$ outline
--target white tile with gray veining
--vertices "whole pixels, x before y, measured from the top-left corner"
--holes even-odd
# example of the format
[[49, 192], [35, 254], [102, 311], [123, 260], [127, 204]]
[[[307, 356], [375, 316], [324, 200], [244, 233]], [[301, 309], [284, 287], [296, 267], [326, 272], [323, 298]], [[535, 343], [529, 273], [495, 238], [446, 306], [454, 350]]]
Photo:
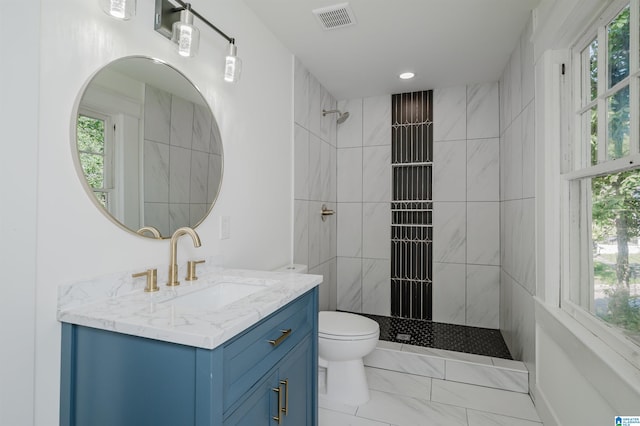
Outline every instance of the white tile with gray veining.
[[509, 200], [522, 198], [522, 171], [523, 167], [522, 160], [522, 143], [521, 116], [517, 116], [514, 120], [509, 128], [505, 131], [504, 150], [504, 162], [500, 165], [503, 166], [500, 173], [503, 175], [505, 188], [504, 193], [504, 199]]
[[[201, 268], [200, 279], [192, 284], [183, 283], [180, 287], [172, 288], [161, 286], [160, 291], [153, 293], [145, 293], [142, 286], [129, 275], [119, 274], [112, 276], [110, 284], [105, 279], [62, 286], [59, 291], [58, 314], [59, 321], [208, 349], [213, 349], [319, 284], [322, 277], [313, 275], [241, 270], [227, 270], [219, 268]], [[222, 282], [238, 282], [259, 286], [261, 290], [218, 309], [195, 308], [191, 306], [173, 305], [172, 300], [178, 297], [214, 286]], [[125, 294], [117, 294], [123, 286], [130, 288], [135, 285], [138, 290]], [[86, 295], [86, 291], [94, 293], [92, 303], [84, 304], [92, 298]], [[103, 294], [111, 297], [100, 298]]]
[[522, 75], [521, 52], [520, 43], [518, 43], [514, 51], [512, 52], [510, 60], [511, 84], [511, 105], [512, 121], [518, 115], [519, 115], [522, 109]]
[[386, 259], [390, 259], [390, 237], [391, 217], [390, 204], [388, 203], [363, 203], [363, 257], [367, 258]]
[[156, 88], [145, 84], [144, 125], [144, 139], [166, 144], [170, 144], [171, 110], [171, 94], [162, 90]]
[[521, 118], [522, 135], [521, 139], [522, 147], [522, 198], [533, 198], [535, 195], [535, 111], [535, 102], [533, 101], [522, 111]]
[[309, 166], [308, 171], [309, 175], [308, 179], [309, 185], [309, 200], [322, 201], [322, 173], [321, 169], [322, 159], [322, 147], [324, 144], [317, 136], [311, 133], [309, 136]]
[[321, 264], [320, 251], [321, 223], [322, 225], [321, 216], [321, 210], [322, 202], [316, 201], [309, 201], [308, 220], [308, 241], [309, 245], [308, 254], [308, 266], [311, 268]]
[[338, 210], [336, 215], [337, 221], [337, 255], [344, 257], [362, 257], [362, 203], [338, 203]]
[[500, 273], [500, 266], [474, 265], [467, 264], [466, 289], [466, 324], [471, 326], [488, 328], [499, 329]]
[[321, 128], [322, 114], [321, 110], [322, 96], [322, 87], [319, 82], [313, 74], [309, 74], [309, 128], [310, 132], [318, 137], [321, 135]]
[[513, 392], [468, 384], [434, 379], [432, 383], [432, 401], [498, 414], [520, 418], [528, 420], [539, 421], [539, 418], [528, 394], [524, 393]]
[[339, 284], [337, 288], [337, 309], [346, 311], [357, 312], [362, 312], [362, 259], [358, 258], [337, 257], [337, 281]]
[[388, 370], [370, 367], [366, 367], [365, 370], [369, 389], [390, 393], [412, 397], [426, 399], [430, 399], [431, 395], [431, 378]]
[[171, 109], [171, 126], [170, 145], [190, 149], [192, 148], [194, 109], [194, 104], [184, 99], [174, 95], [172, 96]]
[[433, 185], [433, 201], [466, 201], [467, 171], [467, 145], [465, 140], [455, 140], [457, 141], [434, 142]]
[[466, 255], [466, 264], [493, 265], [500, 265], [500, 206], [499, 202], [467, 202], [466, 229], [466, 246], [467, 250]]
[[445, 380], [481, 386], [514, 392], [524, 393], [528, 393], [528, 372], [516, 372], [499, 368], [455, 361], [447, 361]]
[[190, 205], [187, 203], [169, 203], [169, 224], [170, 230], [174, 230], [179, 228], [183, 226], [190, 223]]
[[479, 411], [468, 409], [467, 414], [469, 426], [542, 426], [542, 422], [531, 421], [513, 417]]
[[364, 258], [362, 261], [362, 311], [366, 313], [385, 316], [391, 316], [390, 308], [391, 304], [389, 287], [390, 279], [390, 271], [389, 260], [385, 259], [370, 259]]
[[390, 426], [390, 423], [382, 423], [377, 421], [355, 416], [356, 415], [343, 413], [339, 411], [335, 411], [330, 409], [320, 408], [319, 411], [319, 426]]
[[169, 145], [164, 144], [148, 140], [144, 140], [144, 178], [145, 182], [144, 189], [144, 198], [145, 202], [162, 202], [167, 203], [169, 200], [169, 164], [170, 158]]
[[196, 151], [191, 151], [191, 159], [190, 194], [189, 203], [206, 203], [208, 194], [209, 176], [209, 154], [204, 152]]
[[310, 75], [308, 71], [296, 56], [294, 64], [294, 122], [306, 129], [309, 129], [309, 101], [310, 79]]
[[434, 202], [433, 222], [434, 256], [434, 262], [466, 263], [466, 202]]
[[508, 62], [504, 69], [500, 82], [500, 134], [502, 135], [507, 128], [511, 125], [512, 119], [512, 98], [511, 94], [512, 90], [511, 83], [511, 77], [510, 62]]
[[294, 198], [300, 200], [309, 200], [309, 172], [310, 168], [309, 157], [309, 132], [304, 128], [296, 124], [294, 127]]
[[[321, 114], [320, 131], [320, 138], [335, 147], [335, 141], [336, 121], [339, 116], [335, 113], [324, 115]], [[331, 111], [337, 109], [337, 103], [330, 94], [324, 87], [321, 87], [321, 111]]]
[[467, 136], [466, 121], [466, 112], [467, 102], [466, 97], [467, 93], [466, 86], [457, 86], [448, 88], [438, 89], [434, 89], [433, 100], [433, 140], [436, 142], [454, 140], [465, 140]]
[[[336, 215], [329, 215], [331, 216], [326, 216], [324, 221], [320, 220], [320, 263], [323, 263], [329, 260], [330, 258], [335, 257], [335, 253], [334, 249], [336, 246]], [[328, 210], [336, 210], [336, 203], [325, 203]]]
[[378, 345], [375, 350], [364, 358], [364, 364], [367, 366], [422, 376], [443, 379], [445, 376], [445, 360], [441, 358], [431, 357], [413, 353], [403, 352], [393, 349], [387, 349]]
[[363, 146], [391, 145], [391, 97], [387, 95], [363, 98]]
[[363, 147], [357, 147], [353, 148], [337, 149], [337, 202], [362, 202], [362, 189], [363, 185], [362, 178], [362, 151]]
[[218, 154], [210, 154], [209, 157], [208, 169], [209, 179], [207, 193], [207, 203], [210, 204], [214, 202], [218, 194], [218, 190], [220, 187], [222, 180], [222, 174], [223, 162], [222, 155]]
[[533, 18], [530, 18], [521, 36], [520, 42], [521, 48], [522, 81], [522, 108], [528, 105], [534, 97], [535, 85], [534, 47], [531, 41], [533, 22]]
[[189, 203], [190, 189], [191, 150], [173, 146], [171, 146], [169, 152], [170, 156], [169, 161], [169, 203]]
[[[493, 138], [491, 139], [476, 139], [467, 141], [467, 149], [466, 154], [467, 158], [466, 173], [466, 201], [499, 201], [500, 194], [499, 193], [500, 175], [499, 164], [499, 138]], [[434, 144], [438, 147], [442, 144]]]
[[467, 426], [467, 422], [466, 409], [436, 402], [430, 401], [425, 398], [416, 398], [373, 390], [371, 392], [371, 400], [358, 408], [357, 416], [391, 423], [398, 426], [413, 426], [424, 424], [427, 418], [431, 424], [440, 425], [454, 425]]
[[467, 86], [467, 132], [466, 139], [495, 138], [499, 137], [499, 83], [492, 83], [476, 84]]
[[143, 225], [148, 225], [152, 224], [163, 236], [170, 236], [171, 232], [169, 222], [169, 203], [144, 203], [144, 221]]
[[294, 263], [299, 264], [309, 265], [309, 202], [305, 200], [294, 200]]
[[[335, 184], [335, 176], [336, 172], [335, 163], [335, 152], [336, 148], [330, 145], [328, 142], [321, 140], [320, 145], [321, 148], [320, 153], [320, 198], [317, 200], [330, 201], [332, 193], [332, 184]], [[334, 155], [331, 155], [333, 151]], [[332, 165], [332, 160], [334, 161]]]
[[191, 149], [199, 151], [209, 153], [211, 149], [211, 138], [212, 114], [207, 106], [195, 104], [194, 107], [194, 113], [192, 137], [192, 144]]
[[466, 322], [465, 311], [466, 313], [466, 268], [465, 264], [446, 263], [434, 262], [433, 269], [433, 320], [439, 322], [464, 325]]
[[363, 185], [362, 196], [364, 202], [391, 202], [391, 148], [389, 144], [385, 146], [363, 147], [363, 157], [362, 161], [363, 167], [363, 174], [362, 179]]
[[337, 126], [337, 142], [339, 148], [358, 147], [363, 147], [363, 100], [360, 98], [357, 99], [338, 101], [338, 109], [342, 112], [349, 112], [350, 114], [349, 118], [343, 123]]

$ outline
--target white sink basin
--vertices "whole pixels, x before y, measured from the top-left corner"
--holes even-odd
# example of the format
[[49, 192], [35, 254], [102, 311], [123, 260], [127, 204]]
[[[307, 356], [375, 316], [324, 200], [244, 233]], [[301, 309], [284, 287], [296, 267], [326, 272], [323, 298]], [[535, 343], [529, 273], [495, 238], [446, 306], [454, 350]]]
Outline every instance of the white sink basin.
[[174, 306], [178, 306], [200, 309], [217, 309], [264, 289], [264, 286], [241, 283], [227, 282], [221, 282], [205, 289], [184, 295], [168, 301]]

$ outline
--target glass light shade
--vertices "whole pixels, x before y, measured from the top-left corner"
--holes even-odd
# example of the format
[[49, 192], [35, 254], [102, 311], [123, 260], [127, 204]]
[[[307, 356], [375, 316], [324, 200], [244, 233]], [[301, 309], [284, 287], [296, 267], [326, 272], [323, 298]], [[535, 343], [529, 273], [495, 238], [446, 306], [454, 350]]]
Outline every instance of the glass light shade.
[[230, 49], [228, 54], [225, 59], [224, 80], [231, 83], [237, 82], [239, 80], [242, 66], [242, 61], [237, 56], [237, 49], [234, 44], [230, 44]]
[[200, 32], [198, 28], [193, 25], [193, 15], [190, 11], [185, 9], [186, 10], [181, 11], [181, 19], [173, 24], [172, 29], [172, 41], [178, 44], [178, 52], [181, 56], [190, 57], [195, 56], [198, 51], [199, 47]]
[[103, 11], [109, 15], [115, 18], [123, 20], [127, 20], [132, 18], [136, 13], [136, 0], [100, 0], [100, 4]]

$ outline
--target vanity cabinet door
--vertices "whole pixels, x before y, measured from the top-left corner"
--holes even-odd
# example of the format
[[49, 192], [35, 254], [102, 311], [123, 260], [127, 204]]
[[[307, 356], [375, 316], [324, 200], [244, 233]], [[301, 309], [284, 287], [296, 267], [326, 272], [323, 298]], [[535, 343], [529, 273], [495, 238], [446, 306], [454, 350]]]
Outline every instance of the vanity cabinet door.
[[313, 355], [311, 347], [311, 335], [310, 335], [302, 342], [283, 359], [278, 370], [279, 374], [279, 383], [283, 392], [282, 399], [282, 407], [287, 411], [282, 413], [282, 425], [287, 426], [314, 425], [314, 411], [315, 398], [311, 397], [315, 383], [312, 376], [314, 374], [313, 361]]
[[225, 421], [223, 426], [269, 426], [278, 424], [271, 418], [277, 414], [277, 399], [278, 395], [273, 390], [277, 381], [277, 371], [275, 371], [259, 383], [253, 393], [251, 393]]
[[309, 335], [280, 361], [267, 377], [259, 383], [224, 422], [224, 426], [310, 426], [315, 425], [315, 416], [313, 390], [314, 382], [312, 378], [313, 370], [313, 356], [311, 335]]

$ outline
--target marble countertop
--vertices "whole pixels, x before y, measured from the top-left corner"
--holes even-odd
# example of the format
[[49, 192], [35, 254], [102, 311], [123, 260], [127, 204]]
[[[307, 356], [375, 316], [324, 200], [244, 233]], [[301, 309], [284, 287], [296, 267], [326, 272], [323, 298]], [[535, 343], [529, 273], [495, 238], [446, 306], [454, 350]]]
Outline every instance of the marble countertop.
[[[133, 281], [129, 272], [60, 287], [58, 302], [58, 321], [207, 349], [215, 348], [321, 283], [323, 276], [280, 272], [273, 272], [215, 268], [202, 269], [196, 282], [182, 281], [180, 286], [168, 288], [158, 276], [159, 292], [144, 293], [144, 279]], [[182, 303], [172, 303], [182, 296], [212, 287], [221, 283], [241, 283], [264, 287], [256, 292], [217, 309], [189, 306]]]

